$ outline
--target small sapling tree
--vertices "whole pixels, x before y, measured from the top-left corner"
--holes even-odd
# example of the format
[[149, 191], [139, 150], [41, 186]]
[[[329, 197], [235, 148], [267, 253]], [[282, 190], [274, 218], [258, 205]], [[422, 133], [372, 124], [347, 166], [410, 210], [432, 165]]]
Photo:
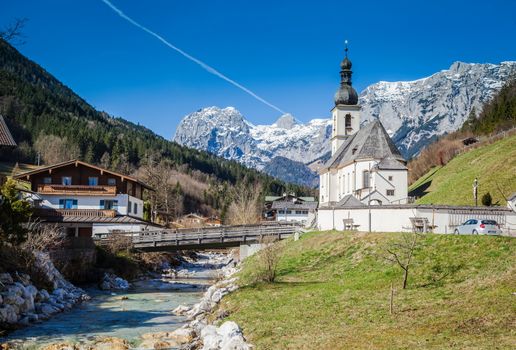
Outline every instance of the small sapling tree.
[[390, 244], [386, 249], [387, 254], [386, 259], [400, 267], [403, 271], [403, 289], [406, 289], [408, 281], [409, 272], [414, 259], [414, 254], [418, 246], [421, 234], [414, 232], [412, 233], [403, 233], [401, 237]]

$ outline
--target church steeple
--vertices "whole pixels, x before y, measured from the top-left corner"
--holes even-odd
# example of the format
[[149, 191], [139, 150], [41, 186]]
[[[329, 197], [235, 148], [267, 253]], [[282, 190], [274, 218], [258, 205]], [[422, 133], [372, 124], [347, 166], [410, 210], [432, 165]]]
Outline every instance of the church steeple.
[[340, 73], [341, 79], [340, 87], [335, 95], [335, 105], [357, 105], [358, 101], [358, 95], [352, 86], [352, 63], [348, 57], [348, 43], [346, 39], [345, 57], [341, 63], [341, 69]]
[[332, 111], [333, 125], [333, 129], [331, 141], [332, 149], [332, 155], [336, 153], [339, 148], [347, 138], [356, 133], [360, 127], [360, 110], [361, 108], [358, 104], [358, 95], [352, 86], [351, 76], [352, 78], [352, 64], [348, 56], [348, 49], [347, 42], [346, 40], [345, 57], [340, 64], [341, 70], [340, 72], [341, 80], [340, 86], [335, 95], [335, 106]]

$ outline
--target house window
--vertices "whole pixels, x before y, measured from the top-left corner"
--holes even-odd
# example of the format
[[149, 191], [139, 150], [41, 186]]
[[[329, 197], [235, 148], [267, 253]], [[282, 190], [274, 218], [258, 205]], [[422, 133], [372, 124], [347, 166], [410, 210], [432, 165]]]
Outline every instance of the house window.
[[63, 176], [62, 179], [62, 185], [72, 185], [72, 177], [68, 176]]
[[108, 178], [107, 183], [110, 186], [116, 186], [116, 179], [114, 178]]
[[131, 213], [132, 206], [132, 202], [130, 201], [128, 201], [128, 214]]
[[284, 210], [279, 210], [278, 213], [280, 214], [284, 214]]
[[132, 208], [134, 208], [133, 213], [136, 214], [138, 213], [138, 207], [137, 203], [134, 203], [134, 207]]
[[62, 209], [77, 209], [78, 203], [77, 199], [60, 199], [59, 202], [59, 208]]
[[363, 171], [363, 188], [369, 188], [370, 186], [370, 174], [368, 170], [364, 170], [366, 171]]
[[292, 214], [292, 211], [291, 210], [287, 210], [286, 213], [287, 214]]
[[98, 177], [88, 177], [88, 185], [91, 186], [98, 186]]
[[43, 180], [43, 184], [51, 184], [52, 182], [52, 178], [50, 177], [44, 177]]
[[118, 208], [118, 201], [116, 200], [100, 200], [100, 209], [109, 210], [117, 210]]
[[388, 180], [391, 181], [393, 180], [393, 176], [388, 176]]
[[394, 196], [395, 191], [393, 190], [395, 189], [387, 189], [386, 192], [387, 196]]

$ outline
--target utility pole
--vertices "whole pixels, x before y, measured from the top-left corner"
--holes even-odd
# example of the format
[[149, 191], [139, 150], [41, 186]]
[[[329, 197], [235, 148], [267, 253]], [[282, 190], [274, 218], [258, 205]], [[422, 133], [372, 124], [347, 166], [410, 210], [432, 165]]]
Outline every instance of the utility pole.
[[476, 177], [473, 182], [473, 194], [475, 202], [475, 206], [478, 206], [478, 181]]

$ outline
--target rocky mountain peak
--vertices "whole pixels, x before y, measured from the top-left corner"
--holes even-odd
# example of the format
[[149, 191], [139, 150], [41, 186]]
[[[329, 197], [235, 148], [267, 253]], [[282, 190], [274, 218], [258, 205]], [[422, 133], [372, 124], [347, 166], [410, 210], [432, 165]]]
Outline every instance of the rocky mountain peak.
[[279, 128], [290, 130], [291, 129], [297, 124], [299, 123], [297, 121], [291, 114], [287, 113], [283, 115], [272, 125], [274, 125]]

